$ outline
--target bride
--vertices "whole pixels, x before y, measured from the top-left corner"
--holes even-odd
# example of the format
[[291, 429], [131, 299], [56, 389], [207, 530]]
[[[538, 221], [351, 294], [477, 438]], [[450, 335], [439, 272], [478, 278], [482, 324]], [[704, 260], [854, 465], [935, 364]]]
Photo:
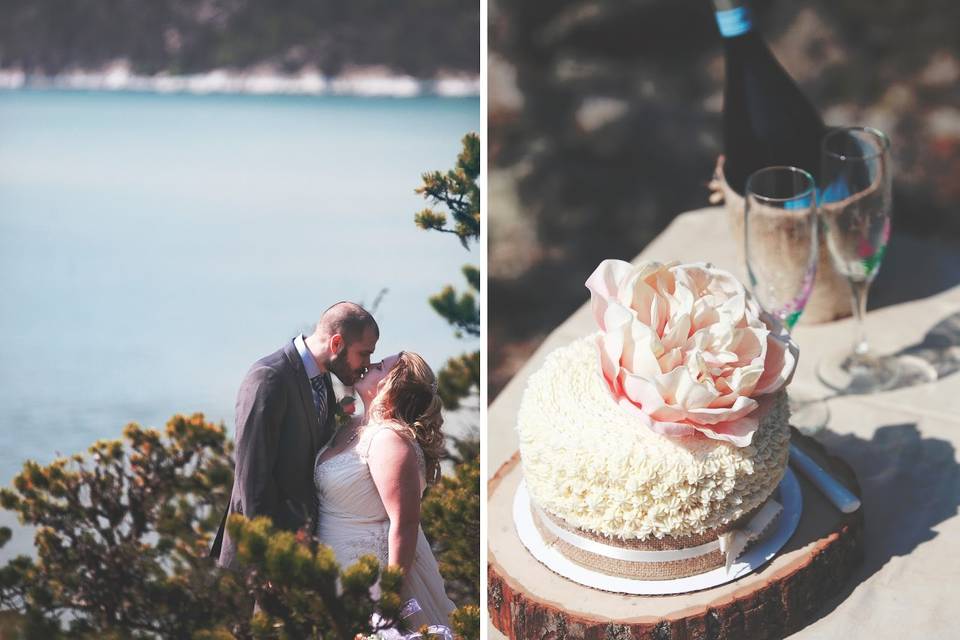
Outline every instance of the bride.
[[331, 440], [317, 455], [314, 478], [319, 500], [317, 535], [320, 542], [332, 548], [341, 567], [349, 567], [363, 554], [375, 554], [383, 566], [399, 566], [403, 572], [401, 601], [416, 600], [420, 610], [403, 621], [413, 631], [424, 625], [449, 625], [448, 616], [456, 606], [447, 596], [436, 560], [420, 526], [420, 501], [426, 485], [440, 479], [439, 459], [444, 451], [440, 397], [436, 393], [436, 377], [421, 356], [410, 352], [401, 352], [370, 365], [368, 373], [353, 387], [365, 406], [364, 415], [339, 429]]

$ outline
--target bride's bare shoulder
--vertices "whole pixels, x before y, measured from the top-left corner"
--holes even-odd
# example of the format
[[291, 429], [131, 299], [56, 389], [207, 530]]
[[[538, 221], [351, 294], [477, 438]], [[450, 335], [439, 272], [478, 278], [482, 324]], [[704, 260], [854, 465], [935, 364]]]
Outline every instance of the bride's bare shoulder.
[[410, 432], [409, 427], [399, 422], [391, 420], [385, 420], [367, 424], [364, 429], [366, 433], [370, 433], [375, 437], [384, 432], [391, 432], [397, 436], [410, 440], [412, 436]]
[[368, 438], [369, 455], [373, 456], [377, 454], [395, 456], [408, 455], [415, 455], [414, 447], [415, 442], [406, 431], [404, 425], [391, 421], [386, 421], [375, 424], [370, 424], [365, 427], [365, 431]]

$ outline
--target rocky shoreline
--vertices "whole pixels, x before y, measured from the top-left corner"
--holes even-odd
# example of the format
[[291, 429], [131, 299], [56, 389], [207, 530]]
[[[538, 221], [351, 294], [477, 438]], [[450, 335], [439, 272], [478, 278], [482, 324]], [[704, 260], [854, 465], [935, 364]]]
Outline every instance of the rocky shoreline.
[[393, 73], [389, 69], [377, 67], [352, 69], [336, 76], [325, 76], [317, 70], [310, 69], [294, 74], [282, 74], [273, 69], [234, 70], [216, 69], [197, 74], [179, 75], [168, 74], [140, 75], [132, 72], [127, 64], [120, 63], [101, 70], [77, 70], [51, 75], [27, 73], [19, 69], [0, 69], [0, 90], [40, 89], [116, 91], [136, 91], [162, 93], [282, 95], [315, 95], [412, 98], [419, 97], [478, 97], [480, 93], [480, 79], [479, 75], [451, 74], [428, 79]]

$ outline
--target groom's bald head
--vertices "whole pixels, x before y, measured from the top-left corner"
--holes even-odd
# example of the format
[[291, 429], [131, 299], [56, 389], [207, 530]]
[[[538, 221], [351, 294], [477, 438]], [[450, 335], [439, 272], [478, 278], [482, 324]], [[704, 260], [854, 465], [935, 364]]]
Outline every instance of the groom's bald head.
[[307, 339], [307, 345], [322, 368], [335, 374], [345, 385], [350, 386], [358, 381], [370, 365], [370, 359], [379, 338], [379, 327], [371, 314], [361, 306], [351, 302], [339, 302], [325, 311], [317, 324], [314, 334]]
[[367, 332], [372, 330], [374, 337], [379, 338], [379, 328], [373, 316], [361, 306], [352, 302], [343, 301], [333, 305], [324, 312], [317, 324], [315, 333], [320, 337], [327, 339], [338, 334], [342, 336], [347, 343], [352, 343], [362, 339]]

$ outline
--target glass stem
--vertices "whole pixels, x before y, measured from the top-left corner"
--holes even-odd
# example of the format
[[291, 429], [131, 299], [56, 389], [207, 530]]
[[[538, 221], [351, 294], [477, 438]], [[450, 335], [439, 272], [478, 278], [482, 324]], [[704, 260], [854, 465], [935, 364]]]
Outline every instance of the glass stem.
[[856, 321], [853, 351], [858, 356], [866, 356], [869, 352], [869, 347], [864, 326], [864, 319], [866, 314], [867, 296], [870, 283], [868, 280], [859, 281], [850, 280], [852, 295], [852, 306]]

